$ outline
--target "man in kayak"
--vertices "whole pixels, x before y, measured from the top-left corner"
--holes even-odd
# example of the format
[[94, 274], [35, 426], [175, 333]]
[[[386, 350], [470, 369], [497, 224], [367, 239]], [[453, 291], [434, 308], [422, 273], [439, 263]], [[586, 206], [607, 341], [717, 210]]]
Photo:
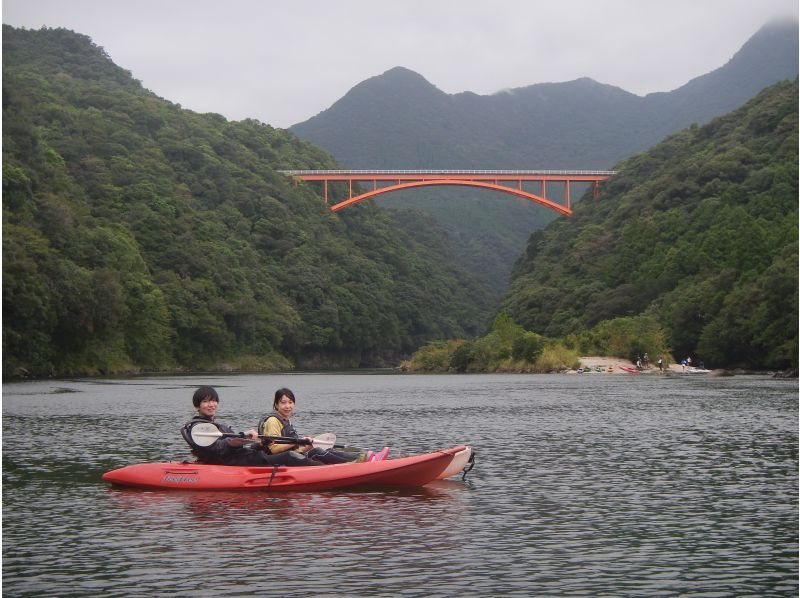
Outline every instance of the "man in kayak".
[[200, 446], [192, 440], [192, 427], [201, 423], [210, 423], [217, 427], [223, 434], [234, 434], [233, 430], [228, 426], [215, 420], [219, 399], [217, 392], [213, 387], [204, 386], [196, 389], [192, 401], [198, 413], [180, 429], [182, 436], [191, 447], [199, 462], [207, 464], [248, 466], [272, 466], [276, 465], [297, 466], [323, 465], [323, 463], [310, 458], [302, 453], [291, 451], [280, 454], [270, 454], [258, 442], [258, 433], [254, 430], [250, 430], [244, 435], [237, 437], [221, 437], [208, 446]]
[[[268, 443], [265, 448], [273, 455], [277, 455], [295, 452], [304, 454], [313, 459], [328, 464], [382, 460], [388, 453], [388, 448], [377, 455], [370, 451], [361, 451], [347, 452], [329, 449], [314, 448], [310, 445], [299, 445]], [[290, 422], [290, 418], [294, 410], [296, 401], [293, 392], [287, 388], [281, 388], [275, 392], [273, 404], [273, 413], [260, 421], [258, 425], [258, 433], [267, 436], [281, 436], [301, 438]]]

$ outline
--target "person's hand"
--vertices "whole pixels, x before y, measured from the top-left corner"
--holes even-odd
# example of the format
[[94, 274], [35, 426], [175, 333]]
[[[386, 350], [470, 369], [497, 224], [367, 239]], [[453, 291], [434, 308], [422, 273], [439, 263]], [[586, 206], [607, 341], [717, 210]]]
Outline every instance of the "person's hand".
[[258, 440], [258, 436], [259, 436], [256, 430], [255, 429], [251, 429], [244, 433], [247, 436], [252, 440]]

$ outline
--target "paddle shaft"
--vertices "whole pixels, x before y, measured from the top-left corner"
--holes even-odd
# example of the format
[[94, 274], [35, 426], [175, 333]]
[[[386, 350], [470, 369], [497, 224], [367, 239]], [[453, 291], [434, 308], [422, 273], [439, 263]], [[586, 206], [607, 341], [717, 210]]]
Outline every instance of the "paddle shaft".
[[241, 433], [227, 433], [222, 431], [212, 422], [204, 422], [192, 425], [189, 432], [191, 442], [200, 447], [208, 447], [218, 439], [223, 438], [235, 438], [249, 442], [268, 441], [266, 442], [285, 444], [308, 445], [321, 449], [340, 448], [345, 449], [350, 447], [336, 443], [336, 435], [331, 433], [322, 434], [315, 438], [302, 438], [283, 436], [260, 435], [254, 438]]
[[[243, 434], [233, 434], [220, 432], [219, 437], [239, 438], [256, 442], [263, 440], [280, 444], [314, 445], [314, 439], [296, 438], [292, 437], [259, 435], [257, 440]], [[326, 448], [340, 448], [338, 449], [353, 448], [346, 445], [338, 444], [329, 445], [324, 443]]]

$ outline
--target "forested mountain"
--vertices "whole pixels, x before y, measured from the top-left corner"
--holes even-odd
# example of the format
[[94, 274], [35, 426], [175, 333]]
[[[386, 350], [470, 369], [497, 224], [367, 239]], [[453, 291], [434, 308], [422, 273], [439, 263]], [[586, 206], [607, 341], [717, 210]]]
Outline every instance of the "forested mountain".
[[335, 215], [326, 210], [318, 192], [275, 172], [285, 168], [336, 168], [329, 155], [289, 134], [254, 120], [231, 122], [216, 114], [195, 114], [150, 93], [86, 37], [63, 29], [24, 30], [3, 26], [3, 376], [112, 372], [175, 367], [279, 367], [315, 365], [358, 366], [395, 362], [427, 339], [479, 334], [494, 310], [489, 291], [456, 265], [445, 234], [426, 217], [394, 214], [367, 204]]
[[[569, 82], [538, 84], [482, 96], [472, 93], [446, 94], [412, 71], [399, 67], [360, 83], [328, 109], [289, 130], [331, 152], [338, 162], [352, 168], [477, 168], [602, 169], [651, 146], [669, 134], [695, 123], [701, 124], [738, 107], [768, 85], [798, 76], [798, 41], [797, 22], [768, 24], [755, 34], [727, 64], [672, 91], [641, 96], [585, 78]], [[501, 292], [506, 285], [511, 264], [521, 252], [530, 233], [555, 219], [555, 213], [505, 194], [450, 188], [388, 195], [375, 201], [386, 206], [414, 206], [431, 214], [448, 232], [463, 264]]]
[[661, 324], [676, 358], [692, 355], [715, 367], [736, 365], [766, 368], [797, 366], [798, 339], [798, 79], [771, 86], [741, 108], [702, 126], [693, 126], [671, 136], [653, 148], [614, 166], [620, 172], [607, 183], [598, 200], [578, 203], [573, 218], [563, 218], [533, 235], [523, 256], [517, 261], [503, 309], [524, 328], [552, 337], [585, 331], [600, 322], [633, 315], [647, 315]]

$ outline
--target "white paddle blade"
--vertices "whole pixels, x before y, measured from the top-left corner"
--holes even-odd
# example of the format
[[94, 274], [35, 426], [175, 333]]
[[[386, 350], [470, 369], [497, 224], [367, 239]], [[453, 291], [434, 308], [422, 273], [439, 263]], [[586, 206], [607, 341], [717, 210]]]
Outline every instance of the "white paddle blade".
[[219, 438], [223, 436], [223, 434], [213, 423], [198, 423], [193, 426], [190, 431], [191, 437], [193, 441], [197, 446], [204, 447], [210, 446], [212, 444]]
[[333, 448], [336, 442], [336, 435], [332, 433], [324, 433], [317, 436], [312, 439], [312, 444], [315, 448], [328, 449]]

